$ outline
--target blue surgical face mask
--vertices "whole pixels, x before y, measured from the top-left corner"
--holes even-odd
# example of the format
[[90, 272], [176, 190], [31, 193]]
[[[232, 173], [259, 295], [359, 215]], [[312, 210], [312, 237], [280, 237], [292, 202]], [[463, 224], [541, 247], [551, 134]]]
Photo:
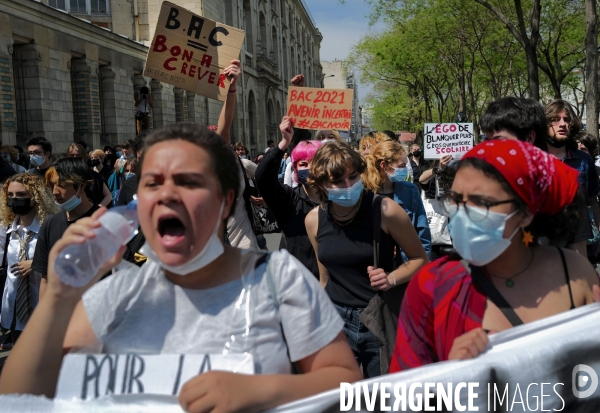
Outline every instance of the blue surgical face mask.
[[364, 188], [362, 181], [363, 180], [359, 180], [349, 188], [340, 188], [336, 189], [332, 188], [326, 188], [328, 193], [328, 199], [333, 202], [343, 207], [352, 207], [357, 203]]
[[308, 169], [305, 169], [297, 171], [297, 176], [299, 183], [305, 186], [308, 186], [308, 182], [307, 182], [309, 175], [309, 171]]
[[131, 172], [127, 172], [124, 174], [125, 180], [126, 180], [134, 176], [136, 174]]
[[116, 151], [116, 156], [119, 158], [123, 156], [123, 152], [121, 151]]
[[82, 201], [81, 197], [77, 197], [77, 193], [68, 200], [60, 204], [55, 201], [56, 205], [60, 207], [61, 210], [66, 211], [71, 211], [79, 205], [80, 205]]
[[127, 159], [131, 159], [134, 155], [132, 151], [130, 154], [126, 156]]
[[[453, 246], [463, 259], [476, 266], [484, 266], [491, 262], [499, 256], [510, 246], [512, 238], [520, 228], [518, 227], [508, 239], [503, 237], [506, 221], [516, 214], [518, 210], [509, 215], [488, 211], [486, 217], [484, 218], [486, 211], [483, 209], [467, 206], [470, 216], [475, 218], [475, 222], [468, 216], [465, 208], [459, 208], [457, 212], [451, 216], [448, 227], [452, 238], [452, 242]], [[480, 216], [481, 220], [476, 217]]]
[[389, 179], [393, 182], [404, 182], [407, 180], [408, 174], [408, 170], [405, 166], [404, 168], [394, 168], [394, 175], [388, 174]]
[[243, 155], [239, 158], [242, 159], [247, 159], [247, 155]]
[[30, 155], [30, 162], [33, 166], [38, 167], [39, 167], [45, 163], [46, 157], [42, 155], [41, 156], [37, 155]]

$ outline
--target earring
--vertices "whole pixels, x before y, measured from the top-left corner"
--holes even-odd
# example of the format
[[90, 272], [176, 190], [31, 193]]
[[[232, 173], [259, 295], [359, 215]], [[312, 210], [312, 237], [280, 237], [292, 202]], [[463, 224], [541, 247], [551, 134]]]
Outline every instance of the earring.
[[522, 229], [523, 236], [522, 238], [522, 242], [526, 245], [524, 246], [528, 247], [534, 242], [534, 238], [531, 232], [524, 229]]

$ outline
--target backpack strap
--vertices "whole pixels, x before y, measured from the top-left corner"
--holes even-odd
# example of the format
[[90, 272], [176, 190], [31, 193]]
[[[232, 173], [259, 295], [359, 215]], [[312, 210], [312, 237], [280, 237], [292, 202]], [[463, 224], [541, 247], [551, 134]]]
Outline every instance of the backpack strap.
[[381, 212], [382, 198], [379, 194], [374, 194], [373, 197], [372, 207], [373, 227], [373, 247], [374, 267], [376, 270], [379, 266], [380, 248], [381, 224]]
[[[265, 275], [270, 294], [277, 313], [280, 315], [280, 304], [278, 300], [277, 295], [276, 289], [272, 275], [269, 265], [269, 260], [271, 256], [271, 252], [267, 254], [265, 254], [257, 261], [256, 265], [257, 269], [262, 263], [266, 263]], [[292, 374], [301, 374], [301, 371], [299, 367], [296, 362], [292, 362], [289, 353], [289, 349], [281, 321], [280, 324], [282, 337], [286, 347], [286, 351], [289, 359], [292, 366]]]
[[493, 284], [491, 280], [487, 277], [479, 267], [471, 266], [470, 265], [472, 282], [483, 291], [486, 295], [502, 312], [511, 324], [513, 327], [524, 324], [523, 322], [511, 306]]

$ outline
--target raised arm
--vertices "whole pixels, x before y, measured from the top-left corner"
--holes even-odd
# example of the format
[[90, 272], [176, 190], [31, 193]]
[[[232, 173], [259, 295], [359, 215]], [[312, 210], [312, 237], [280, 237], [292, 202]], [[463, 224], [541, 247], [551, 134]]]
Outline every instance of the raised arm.
[[283, 154], [290, 144], [292, 140], [293, 128], [291, 121], [288, 117], [283, 117], [282, 121], [279, 127], [282, 134], [282, 139], [278, 146], [270, 150], [265, 154], [256, 171], [256, 180], [259, 191], [267, 205], [275, 217], [280, 227], [284, 227], [288, 222], [292, 212], [291, 199], [285, 187], [278, 179], [278, 172], [283, 158]]
[[232, 60], [230, 65], [224, 70], [224, 74], [231, 79], [227, 97], [220, 114], [217, 129], [217, 134], [221, 136], [227, 143], [231, 143], [230, 132], [233, 121], [235, 111], [237, 82], [239, 77], [242, 73], [239, 60]]

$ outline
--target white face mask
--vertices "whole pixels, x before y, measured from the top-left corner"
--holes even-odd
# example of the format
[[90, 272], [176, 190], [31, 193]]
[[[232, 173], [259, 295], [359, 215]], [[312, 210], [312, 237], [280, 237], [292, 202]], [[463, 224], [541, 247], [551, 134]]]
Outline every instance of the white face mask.
[[192, 259], [186, 263], [178, 266], [173, 266], [162, 263], [156, 254], [147, 242], [140, 250], [140, 253], [155, 261], [160, 262], [161, 267], [170, 272], [182, 276], [184, 276], [205, 267], [223, 254], [224, 250], [223, 244], [218, 236], [221, 221], [221, 217], [224, 207], [224, 199], [220, 208], [216, 224], [212, 233], [201, 252]]

